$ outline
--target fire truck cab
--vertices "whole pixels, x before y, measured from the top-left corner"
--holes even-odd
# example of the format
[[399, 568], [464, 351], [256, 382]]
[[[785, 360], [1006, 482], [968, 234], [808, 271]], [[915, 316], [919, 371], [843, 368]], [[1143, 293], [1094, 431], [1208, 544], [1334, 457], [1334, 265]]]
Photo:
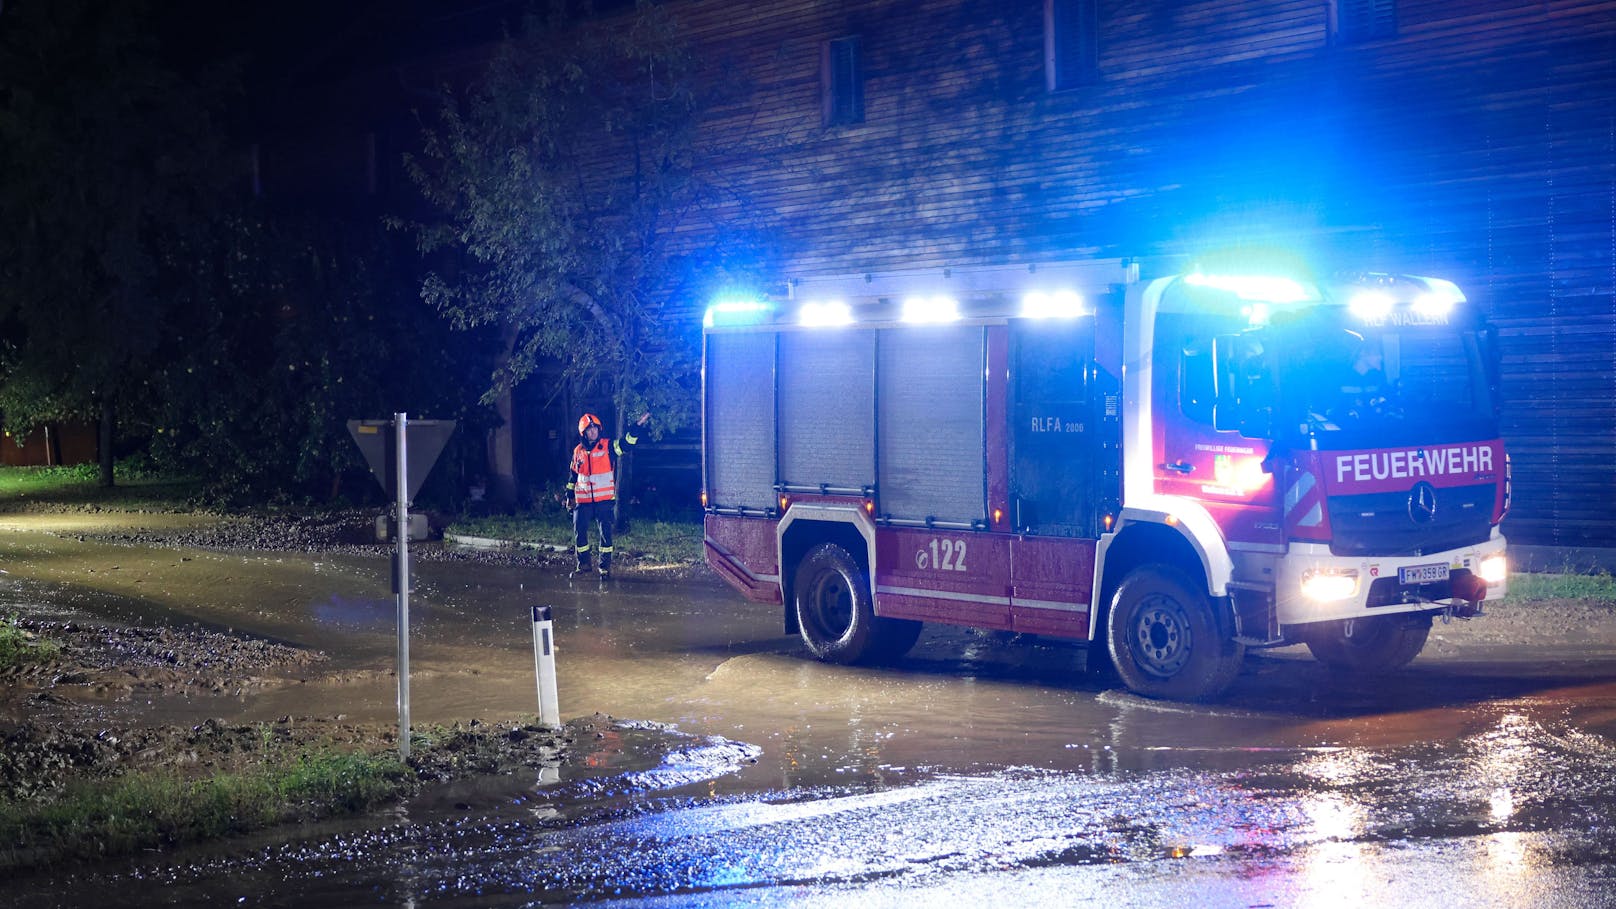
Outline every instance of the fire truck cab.
[[974, 268], [796, 279], [782, 300], [723, 300], [707, 311], [703, 357], [705, 555], [712, 569], [751, 600], [783, 607], [783, 620], [819, 659], [860, 664], [901, 657], [926, 621], [1072, 638], [1109, 657], [1126, 685], [1147, 697], [1214, 699], [1234, 681], [1247, 648], [1305, 643], [1318, 660], [1355, 672], [1397, 669], [1421, 652], [1434, 616], [1471, 617], [1506, 591], [1505, 541], [1497, 528], [1508, 506], [1508, 462], [1497, 430], [1497, 370], [1491, 332], [1456, 285], [1436, 278], [1348, 273], [1324, 281], [1232, 269], [1199, 269], [1142, 280], [1138, 262], [1099, 260], [1051, 265]]

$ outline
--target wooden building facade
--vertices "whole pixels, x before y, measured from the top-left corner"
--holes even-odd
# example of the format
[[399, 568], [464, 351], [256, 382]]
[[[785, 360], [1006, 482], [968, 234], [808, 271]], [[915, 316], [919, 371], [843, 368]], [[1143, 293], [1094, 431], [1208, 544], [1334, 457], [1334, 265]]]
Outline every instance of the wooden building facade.
[[[1487, 310], [1500, 330], [1506, 380], [1503, 424], [1514, 461], [1514, 508], [1505, 528], [1517, 543], [1616, 548], [1616, 2], [1605, 0], [1249, 0], [665, 0], [723, 92], [699, 130], [700, 177], [716, 190], [709, 204], [679, 227], [683, 244], [757, 251], [775, 278], [1124, 256], [1182, 258], [1244, 246], [1288, 249], [1319, 268], [1409, 272], [1452, 279]], [[263, 147], [263, 192], [283, 192], [282, 183], [394, 205], [414, 197], [397, 157], [419, 139], [415, 110], [431, 104], [428, 87], [472, 79], [495, 37], [526, 5], [500, 1], [471, 7], [417, 0], [399, 18], [424, 34], [408, 41], [377, 36], [387, 64], [339, 52], [327, 63], [344, 76], [291, 107], [292, 139]], [[534, 407], [503, 408], [511, 423], [490, 435], [495, 472], [548, 476], [556, 447]], [[627, 15], [625, 0], [595, 0], [606, 15]], [[693, 319], [708, 301], [690, 298], [675, 306]], [[339, 189], [301, 175], [299, 160]]]
[[1284, 248], [1321, 268], [1423, 273], [1453, 280], [1488, 311], [1500, 332], [1505, 378], [1504, 432], [1514, 458], [1514, 508], [1505, 528], [1518, 543], [1616, 548], [1616, 3], [1506, 0], [1294, 0], [1124, 3], [1119, 0], [778, 0], [766, 3], [679, 0], [669, 5], [732, 93], [705, 121], [700, 144], [721, 194], [688, 234], [694, 246], [742, 225], [773, 243], [771, 272], [783, 277], [1120, 256], [1186, 258], [1229, 248]]

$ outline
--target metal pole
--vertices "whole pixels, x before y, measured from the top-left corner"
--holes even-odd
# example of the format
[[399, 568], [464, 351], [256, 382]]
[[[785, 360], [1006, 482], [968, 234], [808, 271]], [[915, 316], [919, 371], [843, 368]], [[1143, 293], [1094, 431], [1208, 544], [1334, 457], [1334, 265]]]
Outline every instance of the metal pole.
[[551, 728], [561, 728], [559, 709], [556, 675], [551, 606], [532, 606], [531, 610], [540, 723]]
[[396, 570], [398, 645], [397, 671], [398, 681], [399, 752], [401, 760], [407, 760], [410, 755], [409, 631], [409, 595], [410, 579], [408, 549], [408, 516], [407, 415], [401, 412], [394, 414], [396, 465]]

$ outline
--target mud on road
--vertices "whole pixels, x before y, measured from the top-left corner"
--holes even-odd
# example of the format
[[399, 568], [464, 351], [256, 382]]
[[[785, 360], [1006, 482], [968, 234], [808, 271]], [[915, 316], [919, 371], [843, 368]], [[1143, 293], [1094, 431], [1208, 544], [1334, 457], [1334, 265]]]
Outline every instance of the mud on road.
[[[397, 751], [397, 726], [370, 715], [357, 722], [340, 713], [318, 715], [323, 693], [363, 677], [390, 688], [390, 669], [216, 625], [143, 625], [137, 616], [111, 621], [85, 613], [65, 587], [29, 581], [24, 601], [45, 605], [38, 616], [0, 615], [43, 656], [0, 670], [0, 801], [46, 803], [83, 784], [97, 784], [143, 771], [193, 779], [242, 772], [286, 756], [333, 750], [385, 755]], [[74, 561], [75, 543], [110, 551], [170, 550], [174, 566], [241, 554], [301, 553], [386, 559], [392, 547], [374, 539], [374, 514], [367, 512], [284, 513], [229, 516], [199, 513], [105, 512], [91, 508], [29, 507], [22, 513], [45, 516], [39, 538], [68, 543], [56, 552]], [[563, 730], [543, 728], [507, 710], [490, 722], [463, 711], [437, 725], [416, 723], [409, 772], [415, 790], [476, 778], [552, 776], [580, 747], [590, 766], [653, 761], [688, 744], [687, 738], [642, 723], [628, 727], [602, 714], [571, 721]], [[562, 572], [565, 555], [530, 549], [477, 551], [430, 545], [415, 549], [412, 559]], [[223, 720], [215, 710], [278, 692], [290, 695], [291, 712], [250, 722]], [[131, 573], [131, 564], [103, 557], [77, 569], [96, 577]], [[643, 755], [608, 754], [596, 743], [633, 740]], [[21, 559], [54, 555], [27, 544], [20, 551]], [[18, 575], [21, 560], [0, 569]], [[634, 572], [632, 554], [623, 566]]]
[[[0, 672], [0, 735], [8, 746], [0, 761], [0, 798], [58, 790], [68, 779], [113, 776], [135, 766], [172, 767], [196, 773], [240, 764], [262, 740], [384, 750], [396, 748], [396, 729], [384, 723], [355, 724], [340, 715], [313, 718], [293, 708], [266, 732], [261, 724], [225, 725], [207, 715], [207, 695], [249, 696], [377, 669], [346, 666], [320, 651], [202, 627], [139, 627], [88, 622], [19, 619], [21, 629], [59, 646], [56, 658]], [[374, 541], [374, 514], [358, 511], [260, 513], [251, 515], [96, 513], [72, 508], [60, 513], [90, 519], [78, 528], [51, 534], [75, 542], [172, 550], [177, 561], [191, 561], [181, 553], [202, 550], [231, 553], [325, 553], [385, 558], [391, 547]], [[1497, 604], [1481, 619], [1437, 625], [1422, 660], [1549, 661], [1560, 669], [1584, 661], [1616, 657], [1616, 604], [1574, 600], [1546, 600]], [[411, 556], [425, 562], [456, 562], [553, 572], [565, 570], [566, 554], [520, 549], [485, 551], [431, 545], [418, 547]], [[142, 727], [108, 723], [98, 705], [134, 699], [163, 703], [166, 715], [187, 721]], [[557, 758], [563, 743], [536, 732], [491, 765], [497, 772]], [[504, 732], [467, 716], [455, 716], [469, 730]], [[1272, 663], [1259, 658], [1247, 666], [1247, 676], [1262, 675]], [[1253, 698], [1270, 696], [1267, 685], [1246, 684]], [[1273, 657], [1309, 659], [1295, 647]], [[625, 574], [635, 573], [632, 556], [624, 561]]]
[[[798, 643], [781, 635], [777, 614], [752, 609], [707, 580], [661, 585], [668, 575], [626, 569], [612, 587], [566, 583], [563, 555], [531, 551], [471, 552], [421, 546], [423, 584], [420, 695], [438, 691], [436, 740], [454, 743], [436, 778], [522, 772], [547, 759], [574, 769], [625, 759], [602, 743], [622, 739], [642, 751], [654, 746], [602, 718], [568, 728], [569, 741], [511, 720], [532, 708], [532, 661], [524, 651], [526, 603], [555, 602], [576, 712], [632, 716], [757, 745], [671, 779], [712, 780], [736, 767], [733, 779], [680, 792], [678, 798], [732, 799], [743, 813], [757, 801], [791, 803], [840, 784], [883, 792], [958, 773], [989, 776], [1020, 766], [1103, 777], [1244, 768], [1263, 755], [1400, 747], [1434, 740], [1470, 741], [1499, 722], [1498, 711], [1561, 717], [1579, 730], [1616, 735], [1607, 689], [1616, 665], [1616, 604], [1578, 600], [1508, 601], [1475, 620], [1437, 625], [1424, 655], [1393, 681], [1344, 682], [1294, 647], [1250, 659], [1227, 704], [1189, 708], [1138, 699], [1082, 671], [1081, 647], [1072, 643], [931, 627], [911, 657], [888, 671], [828, 666], [804, 659]], [[117, 628], [36, 620], [30, 632], [61, 635], [63, 662], [0, 679], [0, 715], [7, 751], [34, 756], [17, 778], [41, 786], [53, 776], [87, 778], [147, 765], [206, 775], [290, 741], [387, 751], [397, 746], [385, 718], [392, 708], [387, 668], [393, 619], [384, 598], [386, 546], [365, 541], [365, 516], [218, 519], [210, 516], [96, 516], [55, 522], [50, 540], [35, 528], [7, 551], [41, 566], [14, 578], [42, 598], [69, 589], [91, 590], [92, 613], [153, 590], [154, 614], [213, 617], [209, 627]], [[258, 722], [207, 720], [222, 691]], [[360, 724], [341, 716], [310, 716], [329, 704], [332, 710], [369, 710]], [[175, 718], [165, 726], [134, 726], [140, 717]], [[631, 818], [660, 806], [613, 807]], [[229, 623], [252, 629], [266, 640], [224, 629]], [[471, 724], [478, 715], [505, 719], [505, 724]], [[293, 573], [313, 586], [280, 581]], [[135, 709], [99, 710], [112, 701]]]
[[[308, 682], [331, 668], [326, 654], [262, 640], [194, 628], [150, 628], [21, 619], [13, 623], [37, 644], [52, 645], [53, 656], [0, 671], [0, 799], [28, 799], [57, 794], [75, 782], [110, 779], [134, 771], [168, 770], [190, 777], [238, 771], [276, 755], [317, 747], [381, 753], [397, 748], [397, 728], [373, 723], [351, 723], [343, 716], [283, 716], [271, 723], [231, 724], [198, 715], [196, 724], [107, 725], [93, 706], [109, 699], [181, 700], [198, 691], [246, 693]], [[560, 765], [577, 730], [562, 732], [516, 722], [488, 723], [470, 719], [445, 729], [419, 730], [431, 739], [431, 747], [416, 749], [409, 764], [420, 782], [441, 782], [478, 774], [499, 774]], [[611, 718], [598, 718], [596, 724], [609, 728]]]

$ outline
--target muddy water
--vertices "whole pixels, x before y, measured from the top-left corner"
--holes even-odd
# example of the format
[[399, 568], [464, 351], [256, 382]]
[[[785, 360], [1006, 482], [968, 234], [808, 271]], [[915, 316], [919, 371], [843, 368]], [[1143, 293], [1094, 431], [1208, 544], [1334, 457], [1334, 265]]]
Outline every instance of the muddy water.
[[[1254, 658], [1225, 703], [1200, 707], [1143, 701], [1085, 668], [1077, 645], [930, 628], [911, 657], [895, 668], [862, 669], [814, 664], [781, 632], [778, 610], [749, 604], [706, 577], [669, 584], [643, 574], [570, 585], [557, 571], [418, 561], [412, 637], [414, 714], [418, 724], [531, 715], [535, 702], [528, 606], [554, 607], [563, 715], [605, 714], [668, 723], [693, 736], [716, 735], [757, 746], [756, 763], [730, 761], [656, 783], [626, 778], [615, 790], [517, 781], [348, 831], [318, 830], [244, 851], [235, 847], [85, 876], [84, 888], [133, 886], [132, 897], [273, 904], [440, 901], [451, 905], [664, 896], [670, 902], [743, 892], [764, 903], [853, 898], [900, 905], [922, 895], [1022, 893], [1028, 903], [1060, 903], [1151, 883], [1130, 905], [1390, 905], [1428, 892], [1406, 880], [1451, 876], [1452, 905], [1485, 905], [1499, 893], [1526, 904], [1603, 905], [1616, 842], [1596, 831], [1616, 829], [1616, 625], [1569, 627], [1523, 645], [1487, 628], [1553, 626], [1554, 620], [1505, 612], [1493, 624], [1438, 626], [1427, 656], [1390, 679], [1345, 681], [1292, 651]], [[311, 713], [386, 721], [394, 717], [393, 618], [385, 558], [188, 551], [100, 545], [29, 529], [0, 534], [0, 608], [229, 628], [328, 651], [336, 678], [187, 702], [112, 700], [96, 708], [136, 722], [210, 714], [232, 721]], [[42, 879], [31, 893], [45, 906], [59, 881]]]
[[[778, 608], [751, 605], [705, 576], [672, 584], [632, 572], [610, 582], [570, 582], [557, 570], [420, 560], [413, 567], [418, 587], [412, 598], [412, 713], [417, 724], [518, 717], [536, 710], [529, 605], [553, 606], [563, 716], [603, 714], [668, 723], [694, 735], [719, 735], [764, 746], [767, 758], [731, 784], [741, 788], [816, 785], [934, 771], [1016, 766], [1113, 771], [1180, 765], [1236, 768], [1264, 751], [1443, 740], [1470, 734], [1495, 722], [1502, 701], [1573, 711], [1597, 728], [1609, 728], [1616, 714], [1608, 681], [1616, 672], [1616, 654], [1583, 648], [1540, 653], [1534, 662], [1467, 661], [1448, 641], [1463, 628], [1438, 625], [1433, 654], [1395, 681], [1343, 682], [1296, 652], [1254, 659], [1227, 702], [1209, 707], [1164, 704], [1135, 698], [1103, 675], [1084, 672], [1085, 652], [1073, 643], [930, 628], [912, 655], [896, 668], [866, 669], [823, 665], [805, 658], [796, 640], [782, 635]], [[201, 711], [235, 722], [312, 714], [385, 721], [396, 718], [395, 619], [384, 557], [287, 553], [226, 553], [79, 542], [71, 524], [37, 528], [12, 518], [0, 551], [0, 611], [90, 615], [114, 621], [203, 624], [328, 652], [334, 678], [216, 698], [106, 703], [108, 716], [133, 721], [188, 720]]]

